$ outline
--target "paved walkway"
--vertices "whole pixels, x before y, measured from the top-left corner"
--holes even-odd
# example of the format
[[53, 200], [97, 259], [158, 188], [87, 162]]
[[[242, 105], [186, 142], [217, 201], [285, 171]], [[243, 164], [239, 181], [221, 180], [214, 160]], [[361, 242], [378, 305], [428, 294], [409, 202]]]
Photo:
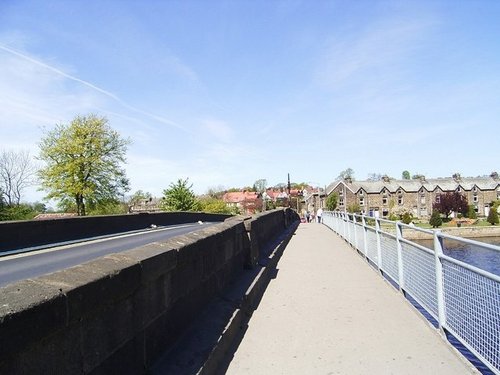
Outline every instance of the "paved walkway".
[[300, 224], [279, 262], [277, 278], [271, 281], [258, 308], [250, 320], [248, 329], [229, 366], [226, 374], [437, 374], [469, 374], [477, 372], [447, 344], [427, 322], [405, 301], [403, 296], [385, 281], [353, 250], [338, 236], [320, 223]]

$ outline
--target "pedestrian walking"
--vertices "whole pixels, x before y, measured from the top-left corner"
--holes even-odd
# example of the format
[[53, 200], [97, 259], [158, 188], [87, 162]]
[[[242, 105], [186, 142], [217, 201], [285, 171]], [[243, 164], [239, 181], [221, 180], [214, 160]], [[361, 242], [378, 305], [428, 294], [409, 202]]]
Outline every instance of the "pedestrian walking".
[[322, 208], [319, 208], [317, 211], [317, 222], [320, 223], [321, 223], [322, 215], [323, 211]]

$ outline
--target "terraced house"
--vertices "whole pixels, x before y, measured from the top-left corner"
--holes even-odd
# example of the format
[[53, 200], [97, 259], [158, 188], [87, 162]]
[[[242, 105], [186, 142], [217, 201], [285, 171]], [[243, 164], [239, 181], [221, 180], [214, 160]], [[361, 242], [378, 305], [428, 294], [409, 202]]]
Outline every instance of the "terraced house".
[[420, 179], [398, 180], [385, 176], [379, 181], [353, 181], [349, 179], [336, 181], [328, 186], [326, 190], [327, 195], [338, 193], [338, 210], [346, 210], [350, 205], [359, 204], [362, 212], [374, 216], [388, 217], [392, 213], [400, 212], [407, 210], [415, 217], [425, 218], [431, 216], [433, 203], [439, 202], [441, 194], [452, 192], [458, 192], [465, 195], [469, 204], [474, 205], [476, 213], [480, 216], [488, 216], [491, 202], [500, 199], [500, 180], [497, 172], [493, 172], [489, 177], [461, 177], [458, 173], [450, 177], [431, 179], [426, 179], [423, 175]]

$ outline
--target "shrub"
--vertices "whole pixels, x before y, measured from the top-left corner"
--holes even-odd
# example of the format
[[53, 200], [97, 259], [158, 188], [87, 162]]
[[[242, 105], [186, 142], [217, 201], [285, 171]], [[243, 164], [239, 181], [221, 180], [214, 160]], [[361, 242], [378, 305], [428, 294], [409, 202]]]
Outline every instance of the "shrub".
[[471, 219], [477, 219], [477, 212], [476, 214], [474, 205], [469, 205], [466, 217], [470, 218]]
[[499, 224], [499, 218], [497, 210], [493, 208], [490, 208], [489, 215], [488, 213], [487, 221], [492, 225]]
[[354, 203], [352, 204], [347, 206], [347, 212], [352, 213], [361, 213], [361, 208], [359, 204], [358, 203]]
[[439, 212], [436, 210], [432, 212], [431, 219], [430, 217], [429, 223], [433, 228], [437, 228], [441, 226], [443, 222]]
[[413, 217], [410, 212], [405, 212], [402, 217], [402, 222], [406, 224], [410, 224], [412, 221]]

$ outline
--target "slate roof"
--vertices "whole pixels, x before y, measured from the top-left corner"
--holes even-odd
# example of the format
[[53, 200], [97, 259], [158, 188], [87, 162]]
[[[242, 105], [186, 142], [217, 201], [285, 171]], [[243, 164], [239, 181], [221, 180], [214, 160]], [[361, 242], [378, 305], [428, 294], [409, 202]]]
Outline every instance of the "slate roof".
[[384, 188], [388, 189], [390, 193], [396, 193], [400, 188], [405, 192], [418, 192], [422, 187], [430, 192], [439, 189], [443, 191], [455, 191], [459, 186], [466, 191], [472, 190], [475, 186], [482, 191], [489, 190], [494, 190], [500, 187], [500, 181], [492, 177], [465, 177], [457, 179], [450, 177], [444, 178], [428, 179], [422, 180], [418, 179], [404, 180], [402, 179], [398, 180], [394, 179], [373, 181], [358, 181], [348, 182], [344, 180], [338, 180], [334, 182], [327, 187], [327, 192], [329, 193], [336, 188], [339, 184], [343, 184], [354, 193], [358, 193], [361, 189], [367, 193], [380, 193]]

